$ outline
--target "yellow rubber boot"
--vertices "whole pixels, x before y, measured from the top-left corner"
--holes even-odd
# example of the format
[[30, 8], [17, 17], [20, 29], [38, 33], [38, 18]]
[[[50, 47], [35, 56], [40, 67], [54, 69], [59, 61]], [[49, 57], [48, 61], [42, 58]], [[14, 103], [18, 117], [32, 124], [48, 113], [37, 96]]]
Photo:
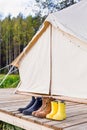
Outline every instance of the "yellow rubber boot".
[[58, 109], [58, 102], [56, 101], [51, 101], [51, 112], [45, 116], [47, 117], [45, 118], [52, 119], [55, 114], [57, 113]]
[[59, 101], [58, 106], [58, 111], [57, 112], [53, 117], [54, 120], [60, 120], [58, 121], [66, 119], [66, 106], [64, 102], [65, 101]]

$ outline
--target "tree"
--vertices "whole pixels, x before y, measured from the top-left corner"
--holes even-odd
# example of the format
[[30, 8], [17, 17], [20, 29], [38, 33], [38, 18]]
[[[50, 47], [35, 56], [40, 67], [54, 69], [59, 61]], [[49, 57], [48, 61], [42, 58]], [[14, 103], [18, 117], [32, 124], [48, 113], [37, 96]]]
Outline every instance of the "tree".
[[36, 6], [38, 6], [39, 10], [35, 10], [37, 11], [34, 13], [38, 14], [38, 13], [42, 15], [42, 16], [46, 16], [50, 13], [57, 11], [58, 11], [71, 5], [81, 0], [36, 0], [37, 5], [35, 3], [35, 7]]

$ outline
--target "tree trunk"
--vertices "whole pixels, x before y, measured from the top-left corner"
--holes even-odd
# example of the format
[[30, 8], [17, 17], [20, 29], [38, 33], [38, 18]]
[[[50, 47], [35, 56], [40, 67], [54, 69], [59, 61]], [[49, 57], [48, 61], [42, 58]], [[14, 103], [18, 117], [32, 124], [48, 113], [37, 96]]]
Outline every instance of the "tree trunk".
[[8, 47], [8, 42], [6, 45], [6, 65], [10, 64], [9, 63], [9, 58]]
[[12, 56], [11, 51], [11, 44], [10, 35], [9, 38], [9, 44], [8, 51], [9, 57], [8, 55], [9, 59], [9, 65], [11, 62], [11, 54]]

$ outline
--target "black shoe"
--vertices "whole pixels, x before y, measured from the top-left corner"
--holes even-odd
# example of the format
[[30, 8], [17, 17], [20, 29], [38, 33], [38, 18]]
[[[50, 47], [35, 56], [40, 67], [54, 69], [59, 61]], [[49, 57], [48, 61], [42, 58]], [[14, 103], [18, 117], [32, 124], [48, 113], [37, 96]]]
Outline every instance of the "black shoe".
[[33, 111], [35, 111], [39, 109], [41, 107], [42, 103], [42, 98], [38, 97], [33, 105], [29, 108], [23, 111], [23, 114], [26, 115], [31, 115]]
[[34, 96], [32, 96], [32, 99], [27, 106], [23, 108], [19, 108], [18, 111], [22, 112], [21, 113], [25, 110], [29, 108], [33, 105], [36, 100]]

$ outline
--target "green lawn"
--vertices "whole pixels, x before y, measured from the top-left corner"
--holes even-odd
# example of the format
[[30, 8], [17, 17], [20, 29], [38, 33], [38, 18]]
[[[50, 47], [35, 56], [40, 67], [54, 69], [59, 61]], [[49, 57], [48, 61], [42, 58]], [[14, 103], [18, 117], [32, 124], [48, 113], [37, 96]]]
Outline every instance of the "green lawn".
[[[1, 88], [15, 88], [19, 82], [19, 79], [20, 81], [19, 75], [9, 75], [0, 87]], [[0, 75], [0, 83], [2, 81], [5, 76], [6, 75]]]

